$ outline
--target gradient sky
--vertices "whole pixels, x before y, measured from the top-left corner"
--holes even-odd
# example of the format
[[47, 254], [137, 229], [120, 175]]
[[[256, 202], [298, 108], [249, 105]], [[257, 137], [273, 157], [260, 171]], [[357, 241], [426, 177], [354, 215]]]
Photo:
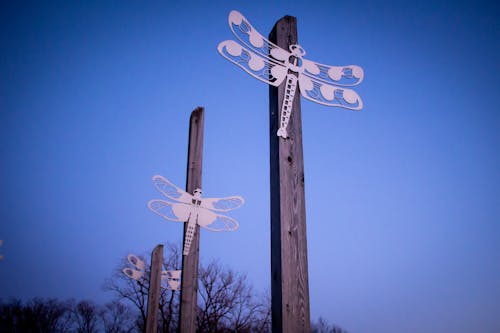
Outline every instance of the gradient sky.
[[1, 160], [0, 253], [6, 257], [0, 263], [0, 298], [19, 297], [89, 298], [103, 303], [112, 297], [100, 288], [122, 257], [130, 253], [142, 253], [160, 243], [182, 241], [182, 225], [164, 221], [146, 208], [147, 200], [161, 198], [150, 178], [159, 173], [183, 188], [185, 180], [189, 114], [197, 105], [206, 107], [203, 188], [205, 196], [242, 195], [246, 201], [242, 208], [229, 214], [240, 222], [240, 229], [232, 233], [201, 232], [201, 258], [205, 261], [215, 258], [228, 267], [246, 273], [258, 292], [270, 286], [268, 87], [219, 56], [215, 48], [221, 40], [233, 39], [226, 20], [233, 8], [243, 13], [260, 33], [267, 35], [277, 20], [286, 14], [298, 17], [299, 42], [306, 49], [308, 59], [331, 65], [357, 64], [365, 69], [365, 80], [356, 89], [366, 105], [361, 112], [330, 108], [302, 100], [311, 316], [314, 320], [321, 316], [354, 333], [431, 333], [500, 332], [500, 46], [499, 5], [492, 2], [400, 1], [214, 1], [171, 1], [140, 3], [119, 1], [2, 2], [0, 10], [0, 142]]

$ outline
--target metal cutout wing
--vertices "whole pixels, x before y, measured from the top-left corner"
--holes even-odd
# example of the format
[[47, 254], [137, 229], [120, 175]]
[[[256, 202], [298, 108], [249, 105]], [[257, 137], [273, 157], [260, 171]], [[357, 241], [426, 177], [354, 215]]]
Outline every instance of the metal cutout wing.
[[259, 33], [240, 12], [234, 10], [229, 13], [228, 19], [229, 25], [232, 32], [238, 40], [239, 40], [251, 50], [262, 57], [265, 58], [274, 63], [286, 66], [286, 61], [292, 54], [280, 47], [270, 41]]
[[167, 179], [160, 175], [156, 175], [152, 178], [155, 188], [160, 192], [167, 197], [172, 200], [181, 202], [186, 203], [191, 203], [191, 201], [193, 196], [178, 187]]
[[203, 210], [198, 216], [198, 224], [202, 227], [211, 231], [219, 232], [222, 231], [233, 231], [239, 228], [239, 223], [234, 219], [227, 216], [223, 215], [216, 214], [208, 210]]
[[222, 56], [242, 69], [253, 77], [265, 83], [275, 86], [279, 86], [283, 81], [287, 73], [287, 68], [255, 53], [249, 50], [232, 40], [227, 40], [222, 42], [218, 46], [218, 51]]
[[364, 72], [362, 68], [356, 65], [340, 66], [331, 66], [314, 62], [307, 59], [303, 59], [303, 65], [304, 69], [303, 74], [308, 76], [312, 79], [321, 81], [327, 84], [331, 84], [339, 86], [355, 86], [362, 82], [364, 76]]
[[190, 206], [180, 203], [173, 203], [163, 200], [155, 199], [148, 202], [148, 208], [157, 214], [166, 219], [175, 222], [184, 222], [188, 221], [190, 214]]
[[244, 199], [239, 196], [230, 196], [232, 197], [220, 198], [204, 198], [201, 203], [201, 207], [209, 209], [216, 211], [224, 212], [239, 208], [244, 204]]
[[242, 14], [234, 10], [229, 13], [228, 21], [230, 28], [234, 35], [246, 48], [231, 40], [224, 41], [219, 44], [218, 50], [221, 55], [241, 68], [255, 78], [261, 81], [278, 87], [283, 81], [286, 76], [288, 71], [284, 61], [289, 58], [291, 54], [268, 40], [257, 31]]
[[345, 87], [355, 86], [362, 82], [364, 75], [363, 69], [357, 65], [341, 66], [331, 66], [318, 63], [306, 59], [302, 59], [302, 71], [299, 77], [299, 87], [303, 97], [314, 102], [324, 105], [341, 107], [353, 110], [360, 110], [363, 106], [362, 101], [358, 94], [354, 91]]
[[363, 105], [362, 101], [358, 94], [354, 90], [325, 83], [317, 79], [312, 79], [308, 76], [304, 74], [301, 74], [298, 79], [300, 92], [303, 97], [313, 102], [328, 106], [340, 107], [356, 111], [362, 109]]
[[138, 281], [139, 280], [143, 278], [145, 273], [145, 268], [146, 266], [144, 262], [136, 256], [130, 253], [127, 257], [128, 261], [135, 269], [128, 267], [125, 268], [121, 271], [130, 278], [131, 278]]

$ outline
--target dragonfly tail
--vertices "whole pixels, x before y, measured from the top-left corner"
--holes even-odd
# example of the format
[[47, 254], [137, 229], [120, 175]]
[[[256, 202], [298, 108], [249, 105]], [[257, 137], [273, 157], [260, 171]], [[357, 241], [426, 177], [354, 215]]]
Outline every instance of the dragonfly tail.
[[185, 237], [184, 244], [183, 255], [188, 255], [189, 253], [192, 241], [196, 228], [196, 223], [191, 223], [191, 221], [189, 221], [188, 224]]
[[285, 127], [280, 127], [277, 132], [277, 136], [279, 136], [285, 139], [288, 137], [287, 132]]

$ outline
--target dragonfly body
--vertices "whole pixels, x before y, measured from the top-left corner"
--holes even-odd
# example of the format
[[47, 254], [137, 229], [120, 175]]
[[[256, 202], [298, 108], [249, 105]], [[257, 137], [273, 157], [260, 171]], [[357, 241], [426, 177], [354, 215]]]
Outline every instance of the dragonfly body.
[[186, 230], [184, 246], [183, 251], [183, 255], [188, 255], [189, 251], [196, 228], [199, 212], [199, 206], [194, 203], [189, 204], [179, 203], [172, 203], [172, 211], [174, 215], [178, 217], [178, 219], [183, 221], [187, 221], [187, 225]]
[[168, 180], [161, 176], [157, 175], [152, 178], [155, 186], [160, 192], [173, 201], [157, 200], [152, 200], [148, 203], [148, 207], [157, 214], [168, 220], [176, 222], [186, 222], [187, 224], [184, 240], [183, 255], [188, 255], [190, 250], [192, 241], [196, 230], [196, 225], [212, 231], [232, 231], [238, 229], [238, 222], [230, 217], [213, 212], [223, 212], [238, 208], [244, 203], [243, 198], [236, 196], [221, 198], [201, 198], [202, 190], [197, 188], [192, 195], [179, 188]]
[[[198, 217], [200, 212], [201, 198], [201, 190], [197, 188], [194, 192], [194, 196], [192, 200], [191, 199], [191, 204], [189, 208], [189, 214], [187, 217], [187, 224], [185, 240], [184, 244], [183, 255], [189, 254], [190, 247], [196, 230], [196, 226], [198, 223]], [[188, 213], [185, 208], [189, 206], [178, 204], [174, 208], [174, 212], [177, 211], [184, 216]]]
[[280, 127], [277, 132], [277, 135], [284, 138], [288, 137], [287, 131], [287, 127], [293, 106], [293, 102], [297, 85], [297, 78], [293, 73], [288, 73], [286, 79], [285, 96], [282, 104], [280, 122]]
[[361, 67], [355, 65], [343, 66], [332, 66], [320, 64], [303, 58], [306, 52], [299, 44], [290, 45], [289, 52], [271, 42], [258, 33], [243, 15], [236, 11], [232, 11], [228, 19], [231, 30], [239, 41], [228, 40], [221, 42], [218, 46], [218, 51], [223, 57], [232, 62], [255, 78], [261, 81], [277, 87], [286, 79], [285, 94], [282, 102], [280, 118], [280, 127], [276, 135], [286, 138], [287, 134], [286, 130], [292, 110], [294, 96], [298, 84], [301, 95], [305, 98], [314, 102], [329, 106], [335, 106], [353, 110], [360, 110], [362, 106], [362, 101], [356, 92], [346, 87], [357, 85], [362, 81], [364, 73]]

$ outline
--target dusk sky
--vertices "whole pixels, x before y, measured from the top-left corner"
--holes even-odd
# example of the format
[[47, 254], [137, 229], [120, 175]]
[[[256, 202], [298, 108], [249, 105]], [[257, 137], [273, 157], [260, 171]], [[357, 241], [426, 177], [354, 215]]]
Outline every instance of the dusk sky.
[[268, 87], [217, 54], [217, 44], [233, 37], [226, 20], [231, 10], [239, 10], [262, 35], [267, 36], [276, 21], [286, 15], [297, 16], [299, 44], [307, 51], [305, 58], [329, 65], [360, 65], [366, 78], [355, 90], [363, 98], [364, 108], [358, 112], [301, 101], [303, 132], [311, 319], [321, 316], [352, 333], [500, 333], [500, 7], [498, 2], [467, 1], [212, 1], [69, 1], [3, 2], [0, 6], [0, 148], [1, 156], [0, 255], [0, 299], [44, 297], [91, 299], [102, 304], [113, 297], [101, 287], [125, 255], [150, 251], [159, 243], [182, 241], [182, 224], [165, 221], [147, 209], [148, 200], [163, 198], [153, 187], [152, 176], [159, 173], [181, 187], [185, 186], [189, 115], [198, 106], [205, 107], [203, 190], [205, 196], [220, 197], [239, 194], [246, 200], [244, 206], [227, 214], [241, 223], [236, 232], [214, 233], [202, 229], [200, 254], [203, 262], [215, 259], [227, 267], [246, 274], [258, 293], [270, 288], [270, 243]]

